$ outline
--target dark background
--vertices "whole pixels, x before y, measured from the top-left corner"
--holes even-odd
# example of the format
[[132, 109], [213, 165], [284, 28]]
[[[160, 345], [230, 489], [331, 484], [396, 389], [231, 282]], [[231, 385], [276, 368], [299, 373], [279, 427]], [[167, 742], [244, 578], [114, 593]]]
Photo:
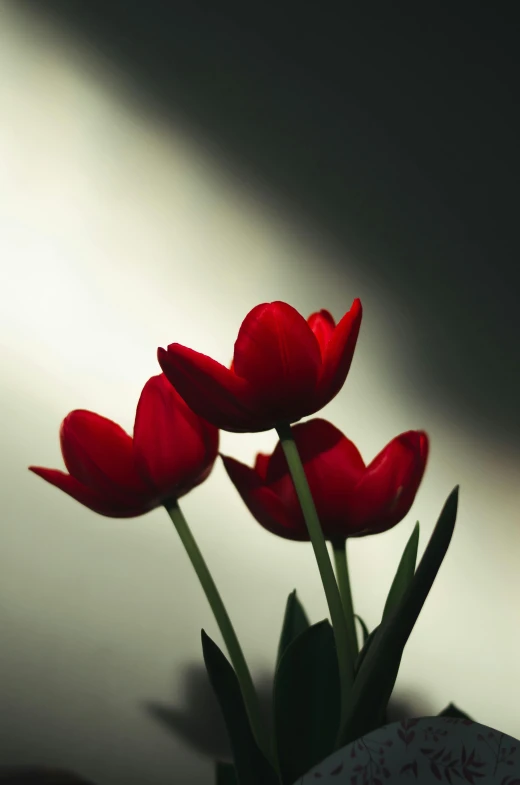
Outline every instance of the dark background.
[[438, 404], [452, 409], [454, 419], [472, 424], [482, 435], [518, 450], [520, 374], [517, 348], [520, 335], [517, 308], [519, 234], [517, 228], [519, 167], [518, 47], [513, 5], [473, 3], [469, 10], [456, 3], [397, 6], [393, 3], [298, 3], [191, 2], [99, 0], [20, 0], [25, 5], [53, 15], [128, 74], [143, 103], [184, 126], [248, 182], [255, 183], [311, 230], [322, 232], [350, 259], [352, 254], [409, 319], [414, 334], [409, 336], [415, 379]]
[[[465, 13], [457, 4], [426, 4], [399, 8], [393, 3], [296, 4], [191, 2], [95, 0], [19, 0], [21, 4], [52, 16], [124, 71], [141, 104], [186, 129], [240, 177], [259, 188], [310, 232], [321, 232], [347, 258], [354, 256], [414, 327], [408, 343], [418, 387], [484, 438], [518, 452], [520, 393], [518, 295], [518, 186], [520, 170], [518, 96], [519, 64], [514, 8], [474, 2]], [[154, 706], [151, 713], [207, 752], [211, 698], [200, 674], [190, 677], [191, 704], [204, 722]], [[227, 744], [219, 729], [218, 746]]]

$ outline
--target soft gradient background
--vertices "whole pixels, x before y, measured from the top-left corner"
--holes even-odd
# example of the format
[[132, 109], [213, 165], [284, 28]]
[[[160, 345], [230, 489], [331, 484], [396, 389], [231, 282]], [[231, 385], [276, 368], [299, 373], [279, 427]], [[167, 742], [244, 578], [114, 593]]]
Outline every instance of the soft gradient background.
[[[1, 329], [0, 764], [57, 763], [107, 785], [212, 783], [211, 755], [226, 751], [225, 734], [209, 735], [214, 710], [201, 669], [200, 628], [221, 641], [202, 592], [164, 511], [122, 522], [95, 515], [26, 471], [29, 464], [62, 467], [58, 438], [59, 423], [72, 408], [89, 408], [115, 420], [131, 432], [137, 399], [146, 379], [157, 372], [156, 347], [179, 341], [228, 364], [239, 325], [247, 311], [260, 302], [285, 299], [306, 315], [325, 306], [339, 319], [358, 295], [366, 313], [349, 380], [323, 414], [355, 441], [367, 461], [403, 429], [425, 428], [431, 436], [431, 459], [423, 485], [408, 519], [387, 534], [351, 543], [350, 556], [355, 607], [371, 627], [376, 625], [402, 549], [417, 518], [421, 523], [421, 553], [448, 492], [460, 483], [460, 514], [452, 545], [403, 658], [395, 696], [414, 715], [437, 713], [451, 700], [481, 722], [520, 738], [518, 710], [520, 561], [517, 280], [517, 222], [512, 189], [518, 169], [507, 20], [501, 20], [502, 46], [490, 32], [486, 47], [465, 20], [430, 20], [430, 39], [419, 17], [399, 22], [402, 39], [391, 39], [385, 19], [356, 11], [343, 41], [333, 20], [259, 16], [241, 17], [238, 6], [217, 18], [201, 3], [166, 12], [164, 3], [152, 2], [145, 18], [119, 4], [40, 2], [0, 2], [0, 265]], [[327, 614], [311, 546], [277, 540], [251, 520], [219, 462], [209, 480], [184, 500], [183, 508], [222, 592], [257, 680], [267, 693], [286, 596], [295, 587], [315, 622]], [[274, 434], [223, 435], [222, 451], [245, 461], [275, 445]], [[472, 22], [488, 32], [492, 23], [476, 9]]]

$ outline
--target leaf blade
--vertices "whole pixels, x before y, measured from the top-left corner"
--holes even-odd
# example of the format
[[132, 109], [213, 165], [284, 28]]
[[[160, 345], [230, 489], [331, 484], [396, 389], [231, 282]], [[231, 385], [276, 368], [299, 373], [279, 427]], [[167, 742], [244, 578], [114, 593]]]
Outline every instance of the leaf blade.
[[382, 621], [385, 621], [399, 605], [414, 576], [418, 549], [419, 537], [419, 522], [417, 522], [407, 543], [404, 550], [387, 598], [383, 612]]
[[360, 652], [357, 658], [355, 666], [355, 677], [357, 675], [373, 641], [381, 625], [378, 625], [369, 635], [365, 642], [363, 647]]
[[282, 657], [275, 677], [274, 696], [275, 742], [283, 785], [292, 785], [311, 768], [322, 760], [333, 751], [340, 720], [340, 688], [338, 664], [333, 630], [329, 622], [325, 620], [308, 628], [289, 645]]
[[473, 721], [471, 717], [457, 707], [454, 703], [450, 702], [438, 715], [440, 717], [448, 717], [456, 719], [463, 719]]
[[456, 520], [458, 504], [458, 485], [449, 496], [445, 503], [424, 554], [411, 582], [399, 605], [379, 627], [360, 667], [353, 687], [351, 709], [337, 739], [337, 745], [342, 746], [372, 730], [382, 711], [387, 705], [396, 680], [403, 651], [407, 641], [437, 574], [451, 541]]
[[304, 609], [297, 596], [295, 588], [289, 595], [287, 601], [279, 644], [276, 662], [276, 668], [277, 668], [283, 654], [292, 641], [296, 639], [303, 632], [310, 627], [310, 623]]
[[367, 626], [363, 620], [358, 614], [354, 614], [354, 618], [357, 619], [358, 622], [362, 630], [363, 638], [363, 646], [365, 645], [370, 634]]
[[204, 659], [209, 678], [220, 706], [231, 744], [236, 773], [239, 785], [277, 785], [276, 774], [258, 747], [254, 738], [236, 674], [225, 656], [203, 629], [201, 634]]
[[232, 763], [217, 761], [216, 764], [216, 785], [238, 785], [238, 780], [236, 774], [235, 768]]

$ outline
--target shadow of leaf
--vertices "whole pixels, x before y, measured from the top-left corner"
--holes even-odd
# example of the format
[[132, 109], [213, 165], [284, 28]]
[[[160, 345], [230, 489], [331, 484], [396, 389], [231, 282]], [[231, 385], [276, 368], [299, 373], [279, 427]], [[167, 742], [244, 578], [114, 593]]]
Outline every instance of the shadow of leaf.
[[[203, 755], [215, 760], [231, 761], [231, 752], [226, 728], [204, 666], [191, 664], [185, 667], [181, 681], [183, 688], [183, 699], [181, 707], [154, 701], [147, 702], [144, 707], [147, 713], [164, 728], [168, 730]], [[255, 680], [263, 717], [269, 729], [271, 728], [272, 686], [272, 675], [265, 673]]]
[[427, 699], [419, 692], [398, 692], [391, 696], [387, 710], [387, 719], [388, 723], [396, 722], [407, 719], [433, 715], [436, 713], [431, 707]]
[[[231, 752], [226, 728], [204, 666], [196, 664], [190, 664], [184, 667], [181, 682], [183, 686], [183, 699], [181, 707], [151, 700], [144, 707], [149, 716], [164, 728], [201, 754], [214, 760], [231, 761]], [[425, 700], [417, 693], [398, 693], [391, 698], [387, 714], [388, 723], [408, 718], [428, 715], [432, 713]], [[273, 673], [265, 672], [255, 679], [263, 717], [269, 730], [272, 730], [272, 695]]]

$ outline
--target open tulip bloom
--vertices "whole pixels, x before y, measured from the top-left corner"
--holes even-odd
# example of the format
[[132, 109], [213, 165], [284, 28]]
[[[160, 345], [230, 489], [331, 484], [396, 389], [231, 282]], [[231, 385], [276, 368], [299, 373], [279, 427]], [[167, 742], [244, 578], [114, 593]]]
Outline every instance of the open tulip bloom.
[[272, 429], [280, 423], [291, 423], [320, 410], [337, 395], [345, 381], [352, 361], [361, 322], [362, 310], [360, 300], [355, 300], [350, 311], [346, 313], [337, 326], [327, 310], [312, 314], [307, 321], [291, 305], [281, 302], [257, 305], [244, 319], [236, 340], [231, 368], [227, 368], [209, 357], [179, 344], [170, 344], [166, 350], [158, 348], [158, 360], [166, 376], [194, 411], [221, 429], [233, 432], [258, 432]]
[[[393, 439], [367, 467], [355, 445], [335, 427], [324, 419], [314, 419], [294, 426], [293, 433], [317, 511], [324, 537], [331, 541], [339, 541], [386, 531], [400, 522], [410, 509], [424, 473], [428, 450], [427, 434], [419, 431], [409, 431]], [[308, 541], [310, 539], [282, 446], [279, 441], [272, 455], [258, 454], [254, 468], [250, 468], [230, 457], [222, 456], [227, 473], [251, 513], [262, 526], [273, 533], [288, 539]]]
[[218, 429], [195, 415], [161, 373], [151, 378], [144, 387], [136, 411], [133, 439], [116, 423], [90, 411], [75, 410], [64, 419], [60, 431], [61, 450], [68, 473], [54, 469], [31, 466], [31, 470], [97, 513], [112, 517], [133, 517], [141, 515], [169, 500], [180, 498], [205, 480], [211, 472], [218, 453], [219, 436]]
[[[175, 343], [157, 351], [162, 372], [144, 385], [136, 411], [133, 438], [110, 420], [89, 411], [75, 410], [64, 419], [59, 433], [66, 471], [33, 466], [29, 469], [96, 513], [113, 518], [137, 517], [163, 505], [172, 520], [204, 590], [227, 648], [230, 662], [211, 639], [202, 631], [203, 653], [207, 671], [223, 713], [233, 752], [233, 765], [218, 764], [217, 782], [244, 785], [290, 785], [337, 748], [384, 724], [387, 707], [405, 645], [448, 548], [457, 515], [458, 487], [449, 496], [417, 570], [418, 523], [414, 529], [401, 559], [378, 626], [370, 633], [352, 606], [346, 547], [348, 538], [374, 535], [396, 526], [409, 512], [425, 472], [429, 443], [425, 432], [410, 430], [396, 437], [366, 466], [356, 446], [331, 423], [318, 418], [291, 425], [319, 411], [341, 390], [350, 369], [361, 322], [362, 306], [357, 299], [337, 325], [326, 309], [312, 314], [307, 320], [288, 304], [280, 302], [258, 305], [246, 316], [240, 328], [229, 369], [203, 354]], [[219, 429], [235, 432], [258, 432], [275, 428], [280, 439], [272, 455], [258, 454], [254, 468], [222, 455], [227, 474], [253, 517], [270, 533], [283, 538], [312, 543], [332, 620], [311, 625], [294, 591], [288, 598], [278, 650], [274, 688], [274, 730], [271, 738], [263, 722], [255, 688], [238, 639], [214, 581], [177, 502], [209, 477], [218, 454]], [[355, 621], [357, 617], [363, 634], [360, 647]], [[333, 561], [326, 542], [331, 542]]]

